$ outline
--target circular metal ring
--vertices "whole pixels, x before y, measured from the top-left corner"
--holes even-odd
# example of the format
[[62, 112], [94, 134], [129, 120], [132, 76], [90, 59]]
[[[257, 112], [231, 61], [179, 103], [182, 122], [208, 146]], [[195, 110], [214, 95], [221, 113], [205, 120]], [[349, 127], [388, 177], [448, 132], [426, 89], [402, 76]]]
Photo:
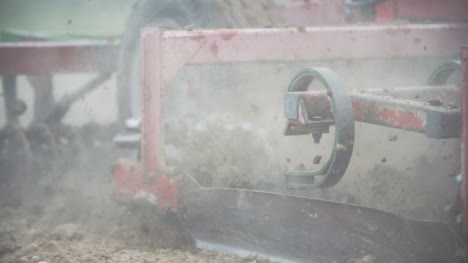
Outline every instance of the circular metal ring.
[[325, 87], [330, 97], [332, 112], [334, 117], [335, 135], [333, 148], [329, 159], [323, 167], [317, 171], [285, 172], [287, 183], [293, 187], [310, 187], [314, 188], [318, 187], [323, 188], [330, 187], [338, 183], [343, 176], [349, 164], [353, 150], [355, 129], [354, 124], [354, 118], [351, 99], [340, 78], [335, 72], [327, 68], [307, 68], [294, 77], [288, 89], [289, 92], [303, 92], [308, 90], [311, 82], [316, 79], [320, 81]]
[[461, 66], [460, 61], [454, 60], [453, 61], [449, 61], [437, 67], [430, 75], [427, 82], [429, 86], [440, 85], [444, 85], [449, 83], [447, 83], [452, 73], [453, 73], [460, 70]]

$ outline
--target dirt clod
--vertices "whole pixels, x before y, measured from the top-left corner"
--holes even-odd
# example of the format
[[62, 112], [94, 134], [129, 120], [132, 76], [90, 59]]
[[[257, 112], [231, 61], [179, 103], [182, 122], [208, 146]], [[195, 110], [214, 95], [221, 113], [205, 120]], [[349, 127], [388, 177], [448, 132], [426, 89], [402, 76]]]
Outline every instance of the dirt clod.
[[443, 101], [437, 98], [434, 98], [429, 100], [428, 99], [427, 103], [432, 106], [441, 106], [445, 104], [442, 102]]
[[320, 155], [316, 155], [313, 160], [313, 164], [319, 164], [322, 158], [322, 156]]
[[51, 235], [52, 239], [60, 241], [61, 240], [75, 241], [79, 241], [83, 240], [84, 236], [82, 232], [81, 233], [78, 225], [69, 223], [70, 224], [64, 224], [56, 226]]

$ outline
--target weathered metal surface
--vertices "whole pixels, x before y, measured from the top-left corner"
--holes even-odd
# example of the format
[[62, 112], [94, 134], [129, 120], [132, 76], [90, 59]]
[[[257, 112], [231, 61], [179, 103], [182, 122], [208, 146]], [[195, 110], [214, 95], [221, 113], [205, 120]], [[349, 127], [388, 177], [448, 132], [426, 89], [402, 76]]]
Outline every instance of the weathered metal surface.
[[[468, 41], [468, 24], [400, 24], [396, 25], [357, 25], [298, 28], [293, 27], [289, 28], [239, 29], [176, 31], [164, 31], [161, 45], [164, 64], [164, 76], [168, 76], [166, 81], [170, 81], [182, 66], [189, 64], [202, 64], [227, 63], [249, 61], [296, 61], [340, 59], [385, 58], [389, 57], [438, 56], [456, 56], [458, 48]], [[147, 29], [145, 34], [159, 34], [160, 29]]]
[[447, 138], [460, 138], [461, 118], [461, 113], [459, 109], [453, 110], [443, 110], [441, 111], [437, 109], [427, 109], [426, 114], [425, 133], [427, 137], [434, 138], [442, 139]]
[[[456, 102], [454, 106], [447, 103], [439, 102], [443, 105], [432, 105], [423, 99], [431, 98], [431, 94], [444, 94], [445, 97], [453, 99], [460, 94], [458, 88], [446, 86], [437, 86], [433, 87], [418, 87], [400, 88], [392, 90], [380, 90], [374, 89], [361, 93], [351, 93], [349, 98], [352, 100], [354, 118], [357, 121], [422, 133], [429, 137], [436, 138], [454, 138], [459, 137], [460, 117], [460, 111]], [[286, 93], [284, 97], [291, 97], [284, 100], [298, 100], [303, 99], [310, 115], [315, 115], [319, 109], [320, 114], [330, 115], [332, 112], [326, 92], [309, 91], [301, 93]], [[317, 108], [315, 105], [320, 105], [325, 103], [329, 106]], [[389, 96], [399, 96], [395, 98]], [[322, 111], [329, 111], [325, 113]]]
[[[331, 104], [332, 114], [327, 114], [324, 116], [318, 112], [311, 112], [307, 109], [299, 113], [300, 107], [302, 100], [290, 100], [292, 107], [285, 99], [285, 116], [289, 108], [293, 108], [293, 114], [296, 118], [295, 121], [303, 120], [303, 124], [309, 128], [310, 132], [314, 138], [314, 141], [318, 143], [323, 133], [328, 131], [328, 127], [326, 123], [324, 128], [324, 122], [328, 116], [334, 115], [335, 125], [334, 141], [332, 153], [322, 168], [317, 171], [286, 172], [286, 179], [288, 184], [292, 186], [326, 187], [330, 187], [338, 183], [343, 176], [349, 164], [353, 150], [355, 129], [353, 111], [350, 97], [340, 77], [333, 71], [327, 68], [308, 68], [297, 74], [293, 79], [288, 89], [288, 93], [293, 95], [296, 93], [305, 92], [310, 89], [310, 84], [315, 80], [320, 81], [330, 95], [325, 98], [325, 102], [321, 105]], [[313, 120], [319, 116], [319, 121]], [[288, 135], [287, 128], [284, 135]], [[288, 122], [287, 127], [292, 123]], [[320, 107], [319, 111], [324, 111]], [[292, 128], [299, 126], [290, 126]]]
[[457, 237], [446, 224], [435, 222], [416, 222], [404, 219], [382, 211], [351, 205], [307, 198], [244, 190], [224, 189], [202, 189], [186, 195], [181, 199], [178, 212], [183, 224], [201, 247], [269, 256], [275, 260], [294, 262], [352, 262], [369, 255], [376, 262], [454, 262], [455, 252], [459, 245]]
[[164, 62], [161, 46], [164, 44], [162, 40], [162, 31], [158, 31], [149, 33], [147, 29], [143, 29], [142, 34], [142, 81], [143, 115], [141, 123], [140, 157], [138, 161], [134, 162], [127, 160], [121, 160], [115, 164], [113, 173], [116, 178], [116, 195], [122, 200], [145, 199], [150, 202], [163, 208], [167, 208], [175, 211], [177, 208], [178, 185], [175, 180], [171, 180], [165, 172], [165, 160], [162, 152], [162, 148], [164, 144], [164, 124], [162, 110], [163, 112], [163, 85], [165, 77], [162, 73]]
[[458, 127], [459, 123], [460, 110], [446, 105], [430, 105], [430, 103], [412, 100], [405, 100], [369, 94], [353, 94], [353, 109], [356, 120], [363, 122], [423, 133], [432, 138], [454, 138], [459, 137]]
[[454, 104], [459, 105], [460, 91], [460, 87], [456, 85], [444, 84], [446, 85], [438, 85], [434, 84], [434, 85], [399, 87], [388, 89], [374, 88], [363, 90], [356, 91], [353, 93], [366, 93], [385, 96], [398, 99], [419, 101], [420, 102], [426, 102], [434, 98], [440, 97], [446, 99], [446, 101]]
[[[450, 78], [452, 74], [454, 74], [458, 72], [456, 71], [460, 71], [460, 61], [456, 60], [452, 60], [445, 63], [436, 68], [431, 74], [428, 80], [428, 85], [446, 85]], [[455, 83], [458, 84], [460, 83]]]
[[46, 42], [41, 41], [37, 42], [13, 43], [0, 43], [0, 75], [11, 74], [37, 74], [41, 73], [94, 72], [113, 72], [115, 69], [115, 63], [118, 52], [118, 47], [116, 43], [101, 41], [78, 41], [56, 42]]
[[116, 183], [115, 194], [117, 199], [124, 202], [141, 199], [162, 208], [175, 211], [177, 207], [177, 185], [170, 180], [147, 172], [142, 167], [141, 162], [138, 162], [121, 159], [115, 164], [112, 171], [115, 178], [115, 185]]
[[411, 101], [404, 101], [397, 99], [391, 99], [387, 97], [378, 96], [354, 94], [353, 110], [357, 120], [361, 121], [385, 126], [399, 128], [414, 131], [424, 132], [426, 119], [425, 108], [425, 104], [421, 102]]
[[155, 185], [150, 189], [158, 198], [158, 204], [175, 210], [177, 206], [177, 182], [170, 180], [165, 172], [165, 161], [162, 148], [164, 144], [163, 97], [164, 91], [163, 85], [165, 78], [162, 71], [167, 61], [163, 60], [162, 47], [164, 43], [162, 40], [163, 35], [161, 30], [154, 34], [147, 34], [147, 30], [142, 30], [142, 85], [143, 110], [141, 150], [141, 176], [149, 179]]

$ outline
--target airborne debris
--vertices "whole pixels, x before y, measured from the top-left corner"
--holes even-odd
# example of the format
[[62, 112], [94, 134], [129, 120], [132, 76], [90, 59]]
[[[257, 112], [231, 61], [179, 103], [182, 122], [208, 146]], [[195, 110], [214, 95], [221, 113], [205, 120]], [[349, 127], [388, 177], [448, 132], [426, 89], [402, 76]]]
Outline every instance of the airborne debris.
[[184, 28], [184, 30], [189, 31], [193, 31], [194, 30], [194, 26], [192, 24], [190, 25], [186, 25]]
[[453, 173], [448, 174], [448, 177], [456, 177], [459, 173], [456, 171], [451, 172]]
[[346, 146], [342, 144], [337, 144], [337, 151], [343, 152], [347, 150], [347, 146]]
[[441, 106], [445, 104], [442, 102], [443, 101], [437, 98], [433, 98], [431, 99], [428, 101], [427, 100], [427, 104], [431, 105], [432, 106]]
[[319, 164], [322, 158], [322, 156], [320, 155], [316, 155], [313, 160], [313, 164]]
[[302, 163], [301, 163], [295, 168], [299, 171], [305, 171], [306, 169], [305, 165]]
[[300, 32], [306, 32], [306, 28], [303, 26], [297, 26], [296, 29]]
[[[199, 184], [205, 187], [224, 187], [248, 189], [259, 189], [280, 181], [279, 168], [274, 160], [272, 147], [263, 135], [263, 130], [248, 122], [234, 123], [225, 115], [213, 114], [202, 120], [192, 124], [185, 125], [185, 129], [174, 125], [167, 128], [167, 133], [174, 137], [167, 141], [178, 148], [181, 155], [180, 160], [175, 166], [180, 170], [196, 179]], [[193, 120], [185, 120], [189, 123]]]
[[250, 104], [250, 108], [253, 113], [259, 114], [260, 112], [260, 110], [258, 106], [254, 104]]

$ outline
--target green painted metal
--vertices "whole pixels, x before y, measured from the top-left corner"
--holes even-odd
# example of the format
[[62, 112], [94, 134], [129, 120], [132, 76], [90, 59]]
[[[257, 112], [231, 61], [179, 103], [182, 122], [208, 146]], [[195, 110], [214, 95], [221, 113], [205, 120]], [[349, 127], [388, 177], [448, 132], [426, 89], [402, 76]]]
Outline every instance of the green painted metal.
[[[284, 173], [285, 176], [294, 176], [296, 177], [301, 176], [310, 177], [310, 184], [299, 184], [289, 185], [293, 188], [299, 189], [310, 188], [316, 188], [320, 186], [329, 174], [331, 165], [335, 157], [337, 149], [336, 142], [333, 145], [332, 151], [328, 160], [324, 166], [320, 169], [316, 171], [289, 171]], [[289, 86], [288, 92], [300, 91], [302, 90], [298, 90], [299, 86], [295, 84], [297, 80], [302, 78], [304, 74], [305, 75], [310, 75], [317, 79], [329, 90], [329, 85], [327, 81], [323, 77], [320, 73], [312, 69], [308, 69], [300, 73], [296, 76]], [[334, 112], [336, 109], [334, 100], [332, 98], [331, 103]], [[335, 132], [335, 137], [334, 141], [337, 142], [337, 135]]]
[[122, 33], [124, 28], [126, 19], [130, 12], [136, 0], [1, 0], [0, 5], [0, 41], [14, 41], [21, 40], [21, 37], [26, 34], [35, 34], [43, 36], [49, 40], [86, 39], [114, 39]]
[[[306, 91], [309, 83], [315, 79], [321, 82], [326, 89], [333, 94], [330, 98], [330, 101], [335, 120], [335, 127], [334, 140], [331, 153], [326, 163], [318, 171], [288, 171], [283, 173], [286, 178], [302, 177], [301, 183], [292, 183], [288, 182], [288, 185], [293, 188], [300, 189], [308, 188], [329, 187], [337, 183], [341, 178], [348, 165], [352, 152], [354, 137], [354, 119], [352, 116], [352, 109], [350, 100], [346, 90], [342, 87], [342, 83], [337, 74], [326, 68], [307, 68], [295, 76], [288, 88], [288, 92], [295, 92]], [[338, 149], [338, 145], [345, 146], [346, 150]], [[308, 85], [304, 86], [305, 82]], [[312, 133], [315, 131], [309, 131]]]
[[452, 74], [459, 74], [457, 82], [460, 81], [459, 83], [455, 83], [459, 85], [461, 81], [461, 64], [459, 60], [451, 60], [453, 61], [448, 61], [439, 66], [431, 72], [431, 73], [427, 81], [428, 85], [432, 86], [435, 85], [444, 85], [448, 84], [447, 82]]

